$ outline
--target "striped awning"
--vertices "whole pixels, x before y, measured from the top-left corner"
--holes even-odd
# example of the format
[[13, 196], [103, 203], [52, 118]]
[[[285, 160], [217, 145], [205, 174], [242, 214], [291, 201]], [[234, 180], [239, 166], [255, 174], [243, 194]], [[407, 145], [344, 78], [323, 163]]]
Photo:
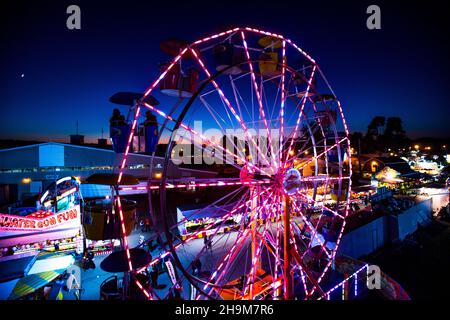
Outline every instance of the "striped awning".
[[27, 276], [24, 277], [19, 280], [8, 298], [10, 300], [18, 299], [32, 293], [46, 285], [54, 280], [68, 268], [72, 266], [75, 260], [73, 255], [60, 252], [42, 252], [37, 255], [35, 262]]
[[41, 288], [52, 281], [56, 278], [62, 273], [63, 273], [65, 269], [60, 269], [58, 270], [48, 271], [34, 274], [26, 276], [19, 280], [15, 287], [8, 298], [8, 300], [15, 300], [25, 296], [32, 293]]

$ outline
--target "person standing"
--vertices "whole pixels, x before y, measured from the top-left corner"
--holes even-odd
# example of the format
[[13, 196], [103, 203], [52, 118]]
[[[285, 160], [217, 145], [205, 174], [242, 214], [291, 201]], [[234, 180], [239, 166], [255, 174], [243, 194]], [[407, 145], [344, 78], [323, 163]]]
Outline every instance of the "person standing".
[[157, 268], [153, 265], [152, 264], [150, 271], [151, 283], [153, 288], [157, 288], [158, 284], [157, 282], [158, 278], [158, 273], [159, 275]]
[[81, 288], [76, 276], [76, 270], [73, 269], [69, 275], [66, 282], [66, 286], [69, 293], [70, 291], [71, 293], [72, 289], [76, 291], [74, 293], [77, 300], [80, 300], [80, 290]]
[[209, 238], [207, 242], [207, 246], [210, 251], [212, 252], [212, 240]]
[[197, 258], [193, 261], [192, 266], [193, 268], [193, 272], [194, 276], [199, 276], [201, 272], [201, 268], [202, 266], [201, 262], [199, 258]]

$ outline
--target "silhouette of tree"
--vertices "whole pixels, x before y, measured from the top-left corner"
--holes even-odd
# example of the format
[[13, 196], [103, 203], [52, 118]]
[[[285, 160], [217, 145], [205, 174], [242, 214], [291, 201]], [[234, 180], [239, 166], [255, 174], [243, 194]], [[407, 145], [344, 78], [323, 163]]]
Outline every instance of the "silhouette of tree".
[[386, 123], [385, 129], [380, 141], [381, 145], [385, 150], [390, 149], [396, 152], [398, 149], [405, 148], [409, 142], [409, 140], [406, 136], [406, 134], [403, 128], [402, 122], [401, 118], [397, 117], [388, 117]]
[[385, 117], [381, 116], [377, 116], [372, 119], [372, 120], [368, 126], [368, 129], [366, 134], [364, 138], [364, 142], [365, 150], [368, 153], [373, 153], [381, 149], [382, 147], [380, 144], [380, 139], [379, 139], [382, 134], [381, 131], [384, 126], [386, 121]]

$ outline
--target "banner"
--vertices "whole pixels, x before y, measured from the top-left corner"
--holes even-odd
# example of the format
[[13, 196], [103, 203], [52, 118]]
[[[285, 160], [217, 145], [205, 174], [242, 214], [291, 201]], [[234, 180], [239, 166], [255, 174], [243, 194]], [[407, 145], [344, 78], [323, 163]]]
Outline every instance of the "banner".
[[171, 280], [174, 285], [177, 283], [177, 279], [174, 267], [170, 260], [167, 260], [165, 263], [167, 270]]
[[33, 243], [50, 240], [54, 240], [75, 237], [78, 233], [81, 225], [80, 212], [80, 206], [77, 205], [72, 208], [56, 213], [44, 211], [39, 211], [23, 217], [21, 216], [5, 214], [0, 214], [0, 248], [18, 245]]
[[197, 289], [191, 284], [190, 286], [191, 290], [190, 295], [190, 300], [196, 300], [197, 293]]
[[78, 222], [79, 226], [79, 205], [58, 213], [54, 213], [42, 211], [36, 212], [26, 217], [4, 214], [0, 214], [0, 231], [36, 231], [36, 229], [45, 229], [54, 228], [67, 223]]

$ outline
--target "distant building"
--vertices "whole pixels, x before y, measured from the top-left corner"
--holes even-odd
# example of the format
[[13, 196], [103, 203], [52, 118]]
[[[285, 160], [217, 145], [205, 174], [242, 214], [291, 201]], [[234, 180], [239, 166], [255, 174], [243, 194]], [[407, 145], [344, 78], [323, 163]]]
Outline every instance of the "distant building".
[[[81, 181], [95, 173], [104, 173], [118, 172], [124, 154], [118, 154], [111, 150], [63, 143], [48, 142], [26, 146], [0, 150], [0, 196], [0, 206], [15, 200], [21, 200], [40, 193], [53, 182], [61, 177], [70, 176], [78, 177]], [[141, 154], [129, 153], [124, 173], [133, 175], [142, 180], [147, 181], [151, 171], [154, 179], [160, 179], [165, 159], [156, 156], [152, 164], [152, 156]], [[214, 172], [184, 168], [170, 164], [167, 173], [167, 179], [176, 179], [185, 177], [210, 178], [215, 176]]]
[[388, 167], [398, 172], [400, 177], [406, 177], [411, 178], [420, 177], [421, 174], [411, 169], [410, 165], [406, 161], [399, 157], [392, 156], [390, 157], [373, 157], [366, 159], [362, 162], [362, 169], [363, 173], [366, 177], [370, 177], [374, 174], [378, 173], [386, 167]]
[[84, 143], [84, 135], [74, 134], [75, 135], [70, 135], [70, 143], [76, 145], [83, 145]]

